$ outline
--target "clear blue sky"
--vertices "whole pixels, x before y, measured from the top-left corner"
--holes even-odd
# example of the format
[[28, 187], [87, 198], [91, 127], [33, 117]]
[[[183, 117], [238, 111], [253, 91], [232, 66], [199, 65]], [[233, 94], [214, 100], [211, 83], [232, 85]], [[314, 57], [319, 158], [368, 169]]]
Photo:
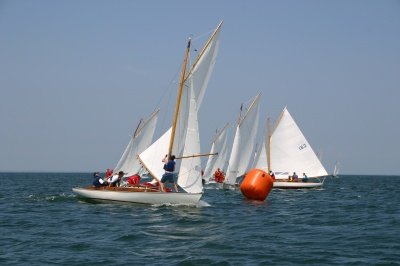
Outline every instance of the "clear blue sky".
[[[195, 1], [61, 1], [22, 1], [0, 1], [0, 171], [85, 171], [102, 170], [115, 166], [140, 118], [148, 116], [169, 95], [175, 99], [176, 77], [181, 65], [187, 38], [207, 35], [220, 21], [224, 19], [219, 56], [200, 113], [202, 149], [208, 152], [214, 132], [228, 121], [233, 126], [241, 103], [247, 102], [261, 90], [261, 124], [265, 124], [267, 114], [275, 119], [286, 105], [315, 151], [321, 154], [323, 165], [331, 172], [335, 161], [340, 160], [344, 174], [400, 174], [400, 107], [400, 1], [343, 0], [333, 1], [215, 1], [211, 0]], [[156, 136], [167, 127], [172, 115], [164, 110]]]

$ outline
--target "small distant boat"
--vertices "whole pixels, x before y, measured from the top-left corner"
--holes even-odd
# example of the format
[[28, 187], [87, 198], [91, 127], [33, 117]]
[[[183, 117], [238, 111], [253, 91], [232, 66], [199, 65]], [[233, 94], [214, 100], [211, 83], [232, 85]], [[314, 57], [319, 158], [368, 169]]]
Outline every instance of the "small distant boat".
[[223, 185], [224, 188], [228, 189], [235, 188], [237, 184], [237, 180], [243, 176], [247, 171], [253, 158], [254, 147], [255, 145], [257, 133], [259, 116], [259, 101], [261, 93], [258, 93], [254, 98], [246, 112], [243, 117], [239, 117], [239, 120], [236, 127], [236, 131], [229, 160], [229, 163]]
[[174, 193], [172, 192], [162, 192], [156, 189], [141, 186], [135, 187], [99, 187], [73, 188], [73, 191], [78, 195], [84, 198], [148, 204], [172, 204], [195, 205], [199, 202], [203, 194], [201, 171], [200, 148], [200, 141], [198, 123], [198, 111], [204, 96], [205, 91], [214, 66], [219, 45], [219, 33], [223, 22], [221, 22], [208, 40], [191, 67], [187, 70], [191, 42], [190, 38], [187, 44], [175, 106], [175, 110], [171, 127], [157, 140], [138, 155], [141, 164], [151, 176], [160, 181], [164, 172], [163, 165], [161, 161], [166, 153], [169, 158], [173, 155], [182, 160], [180, 162], [177, 182], [183, 192]]
[[[286, 189], [295, 188], [315, 188], [322, 187], [325, 178], [328, 174], [318, 157], [285, 106], [271, 134], [269, 132], [268, 159], [268, 168], [274, 172], [275, 176], [273, 187]], [[298, 182], [289, 181], [289, 176], [293, 175], [294, 171], [299, 177]], [[307, 182], [302, 182], [302, 176], [304, 172], [308, 178]]]
[[339, 169], [340, 171], [339, 166], [340, 166], [338, 161], [335, 162], [337, 163], [335, 163], [332, 175], [332, 177], [338, 177], [339, 175]]

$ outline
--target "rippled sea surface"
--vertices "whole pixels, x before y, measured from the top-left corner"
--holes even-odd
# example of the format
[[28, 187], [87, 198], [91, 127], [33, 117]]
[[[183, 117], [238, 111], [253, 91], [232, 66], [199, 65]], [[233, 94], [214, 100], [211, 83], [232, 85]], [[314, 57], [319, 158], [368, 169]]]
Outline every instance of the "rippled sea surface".
[[151, 206], [115, 203], [92, 203], [83, 201], [72, 194], [72, 187], [91, 184], [91, 173], [1, 173], [0, 208], [0, 265], [165, 265], [400, 265], [400, 177], [386, 176], [341, 176], [337, 178], [327, 178], [323, 189], [299, 190], [272, 190], [265, 202], [247, 201], [239, 191], [226, 191], [207, 186], [201, 202], [198, 207], [178, 206]]

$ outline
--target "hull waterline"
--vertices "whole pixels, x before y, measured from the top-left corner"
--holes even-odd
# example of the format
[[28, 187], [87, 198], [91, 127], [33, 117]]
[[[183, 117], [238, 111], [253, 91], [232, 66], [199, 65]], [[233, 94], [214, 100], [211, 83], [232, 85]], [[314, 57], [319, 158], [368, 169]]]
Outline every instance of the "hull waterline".
[[127, 189], [122, 191], [114, 190], [97, 189], [81, 188], [72, 188], [73, 192], [80, 197], [88, 199], [101, 200], [105, 200], [121, 202], [127, 202], [134, 203], [155, 205], [160, 204], [174, 204], [193, 205], [197, 205], [200, 200], [202, 193], [184, 193], [162, 192], [157, 192], [142, 190], [144, 191], [135, 191]]
[[323, 183], [321, 182], [297, 182], [279, 181], [275, 181], [273, 184], [273, 188], [289, 189], [293, 189], [312, 188], [317, 188], [322, 187]]

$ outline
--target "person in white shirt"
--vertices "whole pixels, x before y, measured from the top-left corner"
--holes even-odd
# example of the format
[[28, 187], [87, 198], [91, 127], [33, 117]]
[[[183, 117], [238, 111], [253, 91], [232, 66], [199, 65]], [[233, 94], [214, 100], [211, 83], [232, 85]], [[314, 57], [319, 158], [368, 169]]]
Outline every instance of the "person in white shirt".
[[119, 187], [123, 176], [124, 176], [124, 172], [120, 170], [118, 174], [114, 174], [111, 178], [110, 176], [109, 185], [111, 187]]

